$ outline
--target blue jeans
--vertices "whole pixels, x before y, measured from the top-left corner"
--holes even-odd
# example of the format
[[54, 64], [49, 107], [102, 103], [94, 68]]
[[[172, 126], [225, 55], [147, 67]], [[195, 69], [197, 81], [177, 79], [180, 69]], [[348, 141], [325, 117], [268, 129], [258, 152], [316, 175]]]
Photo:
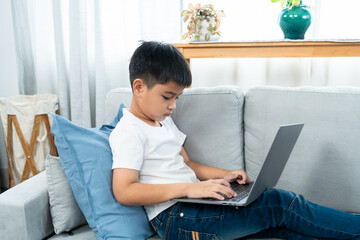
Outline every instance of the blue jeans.
[[186, 203], [178, 203], [165, 210], [152, 220], [151, 224], [162, 239], [191, 239], [195, 240], [214, 239], [228, 239], [232, 240], [244, 237], [259, 238], [305, 239], [360, 239], [360, 216], [317, 205], [306, 200], [302, 196], [287, 191], [275, 189], [271, 189], [263, 193], [261, 197], [247, 207], [240, 207], [213, 205]]

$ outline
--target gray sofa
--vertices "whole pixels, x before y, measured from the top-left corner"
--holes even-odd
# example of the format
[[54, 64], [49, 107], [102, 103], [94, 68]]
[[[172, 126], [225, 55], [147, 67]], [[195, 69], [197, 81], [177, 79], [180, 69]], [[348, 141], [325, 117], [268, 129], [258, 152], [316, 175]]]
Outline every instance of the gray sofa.
[[[178, 101], [176, 110], [173, 115], [174, 122], [188, 136], [184, 146], [192, 160], [227, 169], [245, 168], [251, 179], [255, 179], [276, 132], [279, 126], [292, 123], [304, 123], [305, 125], [284, 171], [276, 187], [300, 193], [313, 202], [349, 212], [360, 213], [360, 189], [358, 185], [360, 178], [360, 88], [340, 88], [308, 87], [297, 88], [259, 87], [251, 89], [244, 94], [239, 88], [232, 86], [209, 88], [186, 89]], [[87, 224], [64, 234], [54, 235], [49, 206], [46, 174], [43, 172], [0, 195], [0, 238], [9, 240], [68, 239], [96, 239]], [[106, 120], [111, 121], [121, 103], [129, 106], [131, 99], [131, 89], [114, 89], [107, 94], [106, 105]], [[156, 236], [150, 239], [159, 239]]]

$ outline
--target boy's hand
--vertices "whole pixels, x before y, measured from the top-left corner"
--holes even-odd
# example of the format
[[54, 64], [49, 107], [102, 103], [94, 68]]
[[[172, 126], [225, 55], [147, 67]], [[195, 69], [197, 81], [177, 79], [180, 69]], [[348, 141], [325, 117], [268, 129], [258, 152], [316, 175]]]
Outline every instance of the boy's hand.
[[240, 184], [247, 184], [251, 181], [250, 180], [245, 171], [241, 170], [235, 170], [231, 171], [228, 171], [226, 175], [224, 177], [225, 180], [229, 182], [233, 182], [236, 181]]
[[189, 198], [214, 198], [220, 200], [224, 200], [224, 199], [223, 195], [229, 198], [236, 197], [236, 193], [231, 189], [229, 182], [224, 179], [214, 179], [216, 180], [199, 181], [201, 182], [191, 183], [189, 186], [187, 196]]

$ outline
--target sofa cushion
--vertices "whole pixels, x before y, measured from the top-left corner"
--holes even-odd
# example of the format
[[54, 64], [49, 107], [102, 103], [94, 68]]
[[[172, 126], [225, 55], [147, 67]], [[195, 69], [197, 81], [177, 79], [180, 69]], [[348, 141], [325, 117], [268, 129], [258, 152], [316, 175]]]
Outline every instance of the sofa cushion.
[[80, 208], [84, 214], [97, 239], [144, 239], [152, 235], [153, 233], [144, 210], [141, 206], [124, 206], [117, 202], [112, 191], [112, 155], [108, 140], [109, 135], [119, 120], [122, 116], [122, 110], [123, 106], [121, 106], [117, 115], [110, 125], [105, 125], [98, 129], [88, 129], [77, 126], [65, 119], [57, 115], [53, 115], [53, 122], [51, 130], [55, 138], [55, 143], [58, 149], [62, 167], [68, 179], [76, 200]]
[[59, 234], [65, 231], [69, 231], [77, 227], [86, 223], [85, 217], [79, 208], [76, 202], [68, 181], [62, 168], [59, 158], [54, 156], [48, 155], [45, 161], [48, 189], [50, 209], [55, 234]]
[[[197, 162], [212, 166], [230, 169], [236, 168], [240, 169], [244, 169], [243, 154], [243, 112], [244, 96], [240, 88], [233, 86], [225, 87], [213, 87], [203, 88], [185, 89], [183, 93], [179, 98], [176, 105], [176, 109], [172, 116], [175, 123], [180, 130], [188, 136], [184, 146], [191, 160]], [[128, 107], [131, 101], [131, 89], [119, 88], [111, 91], [107, 94], [106, 101], [106, 116], [108, 120], [115, 112], [118, 107], [115, 103], [123, 102]]]
[[74, 229], [68, 232], [64, 232], [60, 234], [54, 235], [48, 238], [48, 240], [96, 240], [96, 239], [91, 229], [88, 225], [84, 225]]
[[[64, 232], [64, 233], [52, 236], [49, 238], [47, 239], [50, 240], [92, 240], [96, 240], [96, 239], [93, 233], [89, 227], [88, 225], [85, 225], [72, 230], [73, 231], [68, 232]], [[146, 239], [148, 240], [161, 240], [159, 236], [158, 235], [154, 235], [154, 236]]]
[[[281, 177], [277, 187], [303, 194], [308, 199], [319, 204], [350, 212], [360, 213], [360, 189], [354, 182], [360, 182], [360, 162], [358, 158], [360, 154], [360, 88], [305, 87], [297, 88], [267, 87], [258, 87], [252, 89], [246, 94], [244, 118], [245, 130], [245, 148], [246, 168], [250, 178], [255, 179], [266, 156], [277, 130], [280, 125], [295, 123], [305, 123], [304, 127]], [[343, 196], [348, 196], [345, 201]]]

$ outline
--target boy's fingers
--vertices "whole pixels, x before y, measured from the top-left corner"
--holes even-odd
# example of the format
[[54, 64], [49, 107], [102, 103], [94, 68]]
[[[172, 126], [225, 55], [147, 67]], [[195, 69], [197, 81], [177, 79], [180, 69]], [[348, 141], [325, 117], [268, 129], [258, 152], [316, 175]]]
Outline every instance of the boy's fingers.
[[220, 184], [226, 186], [230, 188], [230, 183], [224, 179], [218, 179], [214, 180], [215, 183]]
[[[236, 193], [231, 189], [230, 185], [226, 180], [222, 179], [211, 180], [215, 185], [210, 189], [208, 190], [212, 191], [210, 193], [212, 198], [213, 197], [218, 195], [220, 196], [222, 196], [218, 194], [221, 194], [229, 198], [235, 197], [236, 195]], [[221, 199], [218, 197], [214, 197], [217, 199], [223, 200], [225, 199]], [[217, 194], [217, 195], [214, 195], [214, 193]]]
[[235, 197], [236, 195], [236, 193], [229, 187], [224, 186], [222, 187], [216, 191], [224, 195], [229, 198]]
[[216, 199], [220, 200], [224, 200], [225, 198], [219, 194], [215, 192], [212, 192], [210, 195], [210, 197]]
[[240, 184], [244, 184], [248, 183], [248, 178], [244, 177], [240, 178], [236, 181]]
[[240, 184], [245, 184], [249, 183], [249, 179], [245, 173], [239, 173], [238, 176], [239, 177], [235, 180]]
[[237, 181], [246, 179], [246, 173], [245, 173], [242, 171], [235, 171], [232, 173], [234, 182], [235, 180]]
[[241, 178], [237, 179], [237, 182], [240, 184], [245, 184], [246, 183], [246, 179], [239, 179]]

